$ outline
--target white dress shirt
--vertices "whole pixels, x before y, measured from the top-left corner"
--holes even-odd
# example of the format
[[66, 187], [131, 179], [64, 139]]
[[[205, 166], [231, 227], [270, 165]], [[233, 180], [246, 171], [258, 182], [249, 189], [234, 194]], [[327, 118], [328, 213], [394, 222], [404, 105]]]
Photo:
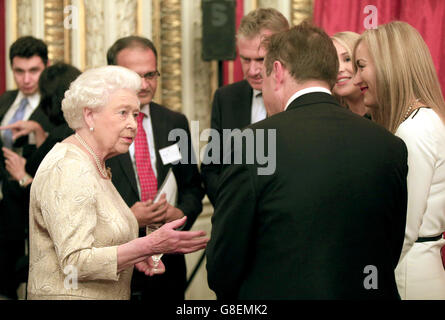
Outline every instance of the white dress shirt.
[[251, 120], [251, 124], [263, 120], [267, 117], [267, 113], [265, 107], [261, 91], [257, 90], [254, 89], [253, 92], [252, 103]]
[[323, 92], [332, 95], [331, 91], [325, 88], [321, 87], [310, 87], [298, 91], [292, 95], [288, 101], [284, 110], [283, 111], [287, 110], [288, 106], [296, 99], [301, 96], [305, 94], [317, 92]]

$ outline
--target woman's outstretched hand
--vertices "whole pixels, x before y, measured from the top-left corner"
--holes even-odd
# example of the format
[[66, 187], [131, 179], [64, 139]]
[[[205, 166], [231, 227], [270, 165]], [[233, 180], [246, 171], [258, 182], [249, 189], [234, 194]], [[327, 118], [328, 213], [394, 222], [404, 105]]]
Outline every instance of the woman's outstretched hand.
[[206, 247], [209, 238], [205, 238], [206, 233], [203, 231], [182, 231], [174, 230], [184, 225], [187, 216], [184, 217], [165, 224], [157, 230], [151, 233], [145, 237], [147, 241], [147, 250], [151, 255], [164, 253], [163, 254], [175, 253], [186, 254], [200, 250]]

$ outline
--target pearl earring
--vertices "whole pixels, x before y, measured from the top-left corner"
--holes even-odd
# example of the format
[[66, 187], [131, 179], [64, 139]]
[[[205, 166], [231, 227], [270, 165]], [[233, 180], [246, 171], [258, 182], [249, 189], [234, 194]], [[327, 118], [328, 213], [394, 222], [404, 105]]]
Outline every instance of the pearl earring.
[[95, 128], [91, 127], [88, 129], [92, 132], [95, 130], [93, 129]]

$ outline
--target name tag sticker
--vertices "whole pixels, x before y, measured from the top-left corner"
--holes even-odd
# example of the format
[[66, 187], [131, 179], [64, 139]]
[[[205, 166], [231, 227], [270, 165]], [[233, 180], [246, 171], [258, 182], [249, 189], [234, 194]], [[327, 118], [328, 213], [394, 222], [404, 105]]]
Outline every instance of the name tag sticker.
[[159, 151], [163, 165], [164, 165], [178, 161], [182, 159], [181, 153], [180, 153], [178, 145], [179, 144], [175, 144], [168, 147], [159, 150]]

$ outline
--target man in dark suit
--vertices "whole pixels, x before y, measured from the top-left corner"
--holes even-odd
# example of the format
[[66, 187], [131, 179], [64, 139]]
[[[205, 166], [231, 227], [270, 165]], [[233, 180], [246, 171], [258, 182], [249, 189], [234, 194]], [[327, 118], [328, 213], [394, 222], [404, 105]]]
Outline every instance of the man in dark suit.
[[[211, 119], [211, 128], [216, 130], [222, 138], [224, 129], [241, 129], [252, 123], [265, 119], [267, 114], [261, 94], [262, 86], [261, 70], [264, 58], [258, 50], [261, 39], [265, 36], [288, 29], [289, 25], [288, 21], [279, 11], [269, 8], [258, 8], [243, 17], [237, 32], [237, 45], [245, 80], [240, 81], [223, 87], [217, 90], [214, 95]], [[207, 150], [209, 157], [205, 157], [201, 165], [201, 170], [206, 192], [211, 203], [215, 205], [216, 194], [218, 183], [218, 178], [222, 170], [223, 148], [224, 141], [220, 140], [219, 159], [216, 163], [210, 160], [213, 150]], [[213, 140], [209, 137], [209, 147]]]
[[[255, 154], [271, 153], [275, 156], [274, 173], [264, 174], [261, 170], [264, 166], [260, 160], [231, 165], [223, 172], [212, 223], [211, 239], [207, 247], [207, 265], [209, 285], [221, 299], [399, 299], [394, 274], [404, 239], [407, 198], [406, 180], [407, 170], [407, 151], [403, 142], [381, 127], [341, 107], [331, 93], [337, 77], [338, 63], [335, 49], [328, 35], [322, 30], [305, 23], [268, 39], [262, 48], [267, 52], [263, 74], [263, 95], [269, 118], [248, 127], [255, 139]], [[252, 141], [237, 145], [233, 149], [233, 154], [246, 156], [246, 149], [252, 148]], [[268, 138], [264, 143], [258, 139], [261, 132]]]
[[[11, 46], [9, 52], [10, 61], [14, 79], [18, 89], [5, 92], [0, 98], [0, 126], [5, 126], [20, 120], [32, 120], [46, 131], [50, 129], [51, 125], [46, 115], [38, 106], [40, 101], [40, 94], [38, 88], [38, 81], [41, 73], [48, 64], [47, 46], [43, 41], [29, 36], [18, 38]], [[0, 201], [0, 295], [13, 299], [17, 298], [16, 292], [20, 279], [17, 279], [15, 271], [18, 259], [24, 255], [26, 232], [28, 221], [28, 193], [23, 189], [31, 180], [26, 174], [18, 181], [11, 179], [5, 167], [5, 161], [1, 161], [0, 166], [3, 173], [0, 183], [3, 197]], [[1, 135], [2, 145], [12, 150], [26, 159], [36, 149], [33, 135], [23, 136], [17, 139], [13, 139], [11, 130], [2, 130]]]
[[[142, 125], [145, 133], [144, 137], [148, 143], [149, 157], [143, 159], [152, 167], [157, 181], [158, 190], [170, 169], [172, 169], [178, 185], [178, 196], [176, 208], [162, 200], [153, 204], [153, 196], [143, 199], [141, 189], [141, 177], [136, 157], [138, 143], [133, 144], [129, 152], [111, 159], [107, 163], [112, 171], [112, 181], [121, 195], [135, 215], [141, 228], [140, 234], [145, 236], [145, 226], [155, 223], [163, 223], [187, 216], [187, 221], [184, 229], [189, 230], [202, 209], [202, 199], [204, 195], [204, 191], [201, 185], [201, 180], [193, 150], [188, 122], [184, 115], [170, 110], [152, 101], [157, 88], [157, 79], [160, 75], [157, 68], [157, 52], [152, 42], [145, 38], [133, 36], [117, 40], [109, 50], [107, 56], [108, 64], [114, 64], [126, 67], [138, 73], [142, 79], [142, 88], [138, 96], [141, 103], [141, 113], [145, 115]], [[150, 300], [155, 299], [172, 299], [183, 300], [186, 286], [186, 270], [185, 259], [183, 255], [164, 255], [162, 260], [166, 268], [165, 274], [155, 276], [150, 278], [135, 270], [132, 283], [132, 299]], [[175, 144], [179, 144], [181, 161], [177, 163], [166, 158], [159, 152], [166, 149], [174, 153]], [[169, 141], [169, 133], [175, 129], [187, 134], [187, 142], [181, 141], [175, 134], [173, 141]], [[138, 126], [138, 132], [142, 129]]]

